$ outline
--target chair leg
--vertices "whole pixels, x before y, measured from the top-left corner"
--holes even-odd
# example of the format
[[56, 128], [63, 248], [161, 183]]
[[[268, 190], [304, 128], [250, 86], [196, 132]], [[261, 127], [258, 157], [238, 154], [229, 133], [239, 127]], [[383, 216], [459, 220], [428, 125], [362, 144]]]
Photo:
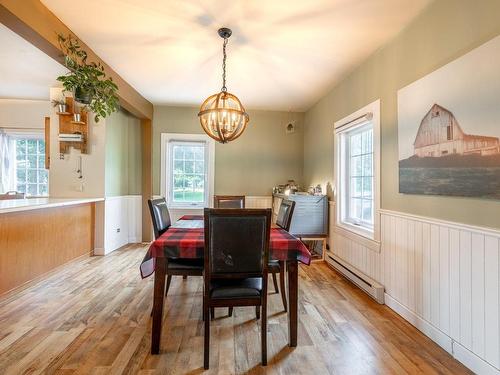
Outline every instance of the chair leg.
[[233, 313], [233, 307], [229, 307], [228, 309], [228, 313], [229, 317], [231, 317]]
[[207, 370], [209, 369], [209, 356], [210, 334], [210, 321], [209, 312], [210, 310], [208, 306], [204, 306], [204, 322], [205, 326], [204, 333], [204, 369]]
[[167, 296], [171, 282], [172, 278], [172, 275], [168, 275], [167, 278], [167, 283], [165, 292], [165, 296]]
[[262, 361], [262, 366], [266, 366], [267, 364], [267, 303], [263, 303], [262, 305], [262, 309], [261, 330], [261, 341]]
[[274, 272], [272, 272], [272, 277], [275, 290], [275, 293], [279, 293], [278, 285], [277, 282], [276, 273]]
[[211, 320], [214, 320], [215, 318], [215, 309], [216, 308], [212, 307], [210, 309]]
[[255, 307], [256, 313], [256, 319], [260, 319], [260, 307], [258, 306]]
[[280, 283], [281, 295], [284, 308], [284, 311], [287, 312], [287, 300], [286, 296], [285, 277], [286, 277], [285, 272], [285, 266], [284, 262], [280, 261]]

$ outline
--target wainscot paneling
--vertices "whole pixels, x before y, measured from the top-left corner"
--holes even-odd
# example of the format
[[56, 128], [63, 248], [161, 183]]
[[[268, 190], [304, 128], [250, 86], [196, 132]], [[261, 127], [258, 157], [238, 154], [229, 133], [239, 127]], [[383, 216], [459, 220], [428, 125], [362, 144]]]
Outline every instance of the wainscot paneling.
[[483, 374], [500, 374], [500, 230], [465, 225], [385, 210], [380, 211], [381, 232], [379, 249], [357, 235], [335, 228], [335, 204], [330, 202], [330, 233], [328, 253], [340, 258], [357, 276], [370, 278], [385, 286], [385, 303], [476, 373]]
[[[245, 196], [245, 208], [272, 208], [272, 196]], [[172, 222], [179, 220], [182, 216], [187, 215], [203, 215], [203, 209], [181, 208], [169, 208], [169, 212]], [[153, 198], [159, 198], [162, 196], [155, 196]]]
[[272, 196], [245, 196], [245, 207], [248, 208], [272, 208]]
[[97, 255], [105, 255], [129, 243], [136, 243], [141, 242], [142, 236], [142, 196], [138, 195], [130, 195], [126, 196], [106, 197], [104, 204], [104, 248], [96, 248], [94, 252]]
[[[381, 210], [381, 237], [382, 241], [381, 256], [383, 272], [379, 276], [386, 292], [386, 303], [475, 372], [482, 374], [500, 374], [500, 316], [499, 312], [500, 286], [499, 272], [500, 266], [500, 231], [464, 225], [394, 212]], [[367, 272], [372, 272], [368, 264], [358, 256], [346, 255]]]
[[[329, 253], [333, 254], [352, 267], [360, 277], [366, 276], [382, 284], [381, 253], [380, 248], [375, 242], [364, 239], [362, 239], [356, 234], [348, 235], [348, 231], [338, 229], [335, 225], [335, 204], [330, 201], [329, 212], [330, 219], [329, 226]], [[373, 244], [368, 243], [373, 242]]]

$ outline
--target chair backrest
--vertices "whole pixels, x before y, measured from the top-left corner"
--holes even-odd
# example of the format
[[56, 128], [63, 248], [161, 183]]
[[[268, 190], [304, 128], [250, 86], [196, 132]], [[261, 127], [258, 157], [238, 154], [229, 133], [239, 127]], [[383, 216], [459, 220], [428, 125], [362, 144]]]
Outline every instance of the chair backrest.
[[295, 201], [284, 199], [283, 199], [280, 206], [277, 217], [276, 222], [275, 224], [289, 232], [290, 228], [290, 227], [293, 215], [295, 205]]
[[4, 194], [0, 194], [0, 200], [21, 199], [24, 199], [25, 197], [25, 193], [14, 191], [9, 191]]
[[205, 247], [204, 254], [205, 268], [204, 266], [205, 281], [216, 278], [230, 278], [261, 277], [267, 274], [267, 267], [269, 255], [269, 248], [271, 213], [271, 209], [210, 209], [206, 208], [204, 212]]
[[245, 196], [231, 196], [215, 195], [214, 198], [214, 208], [232, 208], [241, 209], [245, 208]]
[[154, 232], [155, 240], [168, 229], [171, 225], [171, 221], [168, 209], [165, 198], [159, 198], [155, 199], [149, 199], [148, 204], [152, 220]]

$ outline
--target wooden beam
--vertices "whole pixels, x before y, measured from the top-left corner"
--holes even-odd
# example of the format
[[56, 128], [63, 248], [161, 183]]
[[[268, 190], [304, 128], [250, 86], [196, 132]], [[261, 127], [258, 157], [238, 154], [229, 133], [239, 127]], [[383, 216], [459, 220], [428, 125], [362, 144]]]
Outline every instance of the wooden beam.
[[141, 124], [142, 150], [142, 226], [142, 238], [143, 242], [148, 242], [152, 240], [152, 225], [147, 200], [152, 197], [152, 122], [148, 119], [142, 119]]
[[[61, 34], [66, 35], [71, 34], [79, 38], [47, 8], [38, 0], [0, 0], [0, 22], [63, 65], [63, 56], [57, 38], [57, 34]], [[143, 97], [130, 85], [122, 78], [109, 66], [98, 57], [90, 48], [80, 40], [82, 46], [88, 54], [89, 61], [100, 61], [105, 68], [105, 72], [118, 85], [119, 91], [120, 105], [125, 109], [135, 116], [141, 119], [152, 119], [153, 115], [153, 105]]]

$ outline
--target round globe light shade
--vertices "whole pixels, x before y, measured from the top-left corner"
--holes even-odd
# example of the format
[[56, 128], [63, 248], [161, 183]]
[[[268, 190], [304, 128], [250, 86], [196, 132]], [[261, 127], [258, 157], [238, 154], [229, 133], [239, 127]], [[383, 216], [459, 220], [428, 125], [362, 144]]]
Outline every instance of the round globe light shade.
[[239, 99], [234, 95], [226, 91], [222, 91], [207, 98], [203, 103], [198, 114], [202, 128], [210, 137], [221, 143], [226, 143], [236, 139], [243, 133], [249, 121], [249, 117]]

